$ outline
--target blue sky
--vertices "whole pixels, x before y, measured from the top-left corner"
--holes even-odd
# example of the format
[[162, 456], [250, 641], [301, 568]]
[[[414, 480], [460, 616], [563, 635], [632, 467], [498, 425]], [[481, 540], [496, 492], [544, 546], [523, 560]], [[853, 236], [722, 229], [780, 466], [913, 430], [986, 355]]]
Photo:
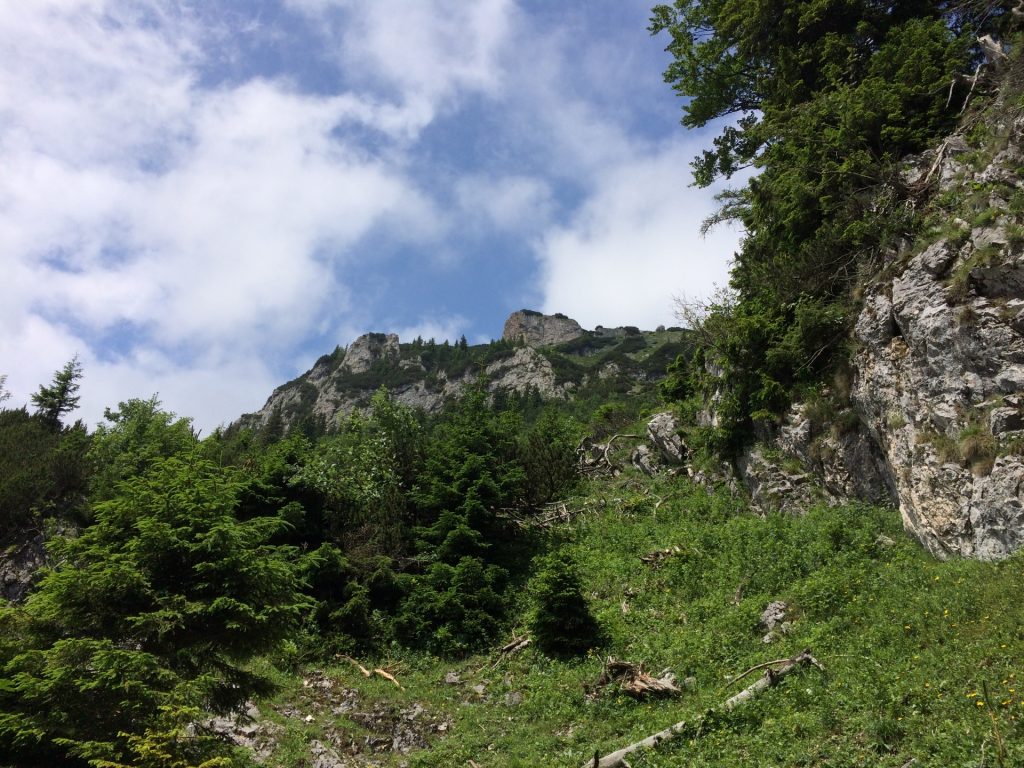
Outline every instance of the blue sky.
[[712, 140], [713, 131], [686, 132], [679, 124], [681, 101], [662, 80], [666, 41], [646, 34], [650, 3], [624, 0], [243, 0], [183, 3], [160, 0], [33, 0], [0, 7], [0, 266], [0, 368], [16, 406], [76, 353], [84, 366], [81, 417], [91, 425], [120, 400], [158, 393], [166, 408], [191, 417], [206, 431], [260, 406], [273, 387], [307, 369], [318, 356], [368, 330], [481, 342], [499, 336], [506, 315], [522, 307], [566, 313], [588, 326], [673, 324], [673, 296], [704, 297], [723, 282], [740, 234], [725, 227], [701, 240], [698, 223], [714, 209], [714, 191], [690, 188], [689, 160]]

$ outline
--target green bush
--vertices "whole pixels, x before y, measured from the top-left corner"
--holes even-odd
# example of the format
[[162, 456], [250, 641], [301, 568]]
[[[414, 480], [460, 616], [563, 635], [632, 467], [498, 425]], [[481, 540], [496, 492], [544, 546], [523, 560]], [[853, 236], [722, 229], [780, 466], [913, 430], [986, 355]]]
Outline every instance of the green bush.
[[[164, 728], [168, 712], [197, 709], [227, 712], [268, 687], [268, 681], [248, 668], [253, 655], [270, 651], [296, 628], [308, 602], [300, 593], [294, 550], [267, 544], [284, 523], [280, 518], [261, 518], [240, 522], [234, 515], [241, 486], [235, 473], [194, 455], [186, 458], [156, 459], [145, 474], [119, 484], [117, 495], [95, 508], [96, 521], [77, 538], [53, 540], [49, 546], [55, 563], [22, 608], [0, 611], [0, 763], [14, 756], [29, 761], [61, 755], [105, 765], [127, 763], [135, 750]], [[196, 749], [201, 742], [183, 737], [175, 758]]]
[[592, 649], [601, 647], [606, 641], [605, 633], [591, 612], [582, 590], [581, 580], [577, 567], [570, 557], [564, 552], [555, 552], [545, 557], [540, 563], [531, 585], [534, 606], [530, 626], [537, 647], [546, 654], [558, 657], [568, 657], [581, 655]]

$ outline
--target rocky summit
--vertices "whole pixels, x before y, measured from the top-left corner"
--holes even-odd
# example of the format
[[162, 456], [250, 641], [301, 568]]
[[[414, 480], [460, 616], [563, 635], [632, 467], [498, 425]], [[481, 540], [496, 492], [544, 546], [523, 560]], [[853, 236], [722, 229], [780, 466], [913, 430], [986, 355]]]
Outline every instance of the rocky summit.
[[561, 314], [547, 315], [531, 310], [523, 309], [511, 314], [505, 323], [502, 338], [506, 341], [516, 342], [521, 341], [528, 346], [550, 346], [573, 340], [586, 333], [576, 321]]
[[583, 397], [597, 399], [611, 393], [654, 393], [653, 385], [664, 377], [667, 365], [690, 348], [688, 332], [678, 328], [645, 332], [633, 327], [583, 329], [578, 322], [561, 314], [548, 315], [526, 309], [513, 312], [505, 322], [502, 338], [483, 345], [417, 340], [403, 343], [395, 333], [368, 333], [320, 358], [309, 371], [274, 390], [261, 410], [241, 417], [232, 428], [269, 429], [283, 434], [296, 427], [312, 432], [331, 431], [345, 415], [367, 406], [373, 393], [383, 386], [394, 401], [434, 414], [461, 396], [468, 386], [482, 378], [493, 397], [514, 396], [544, 400], [565, 400]]

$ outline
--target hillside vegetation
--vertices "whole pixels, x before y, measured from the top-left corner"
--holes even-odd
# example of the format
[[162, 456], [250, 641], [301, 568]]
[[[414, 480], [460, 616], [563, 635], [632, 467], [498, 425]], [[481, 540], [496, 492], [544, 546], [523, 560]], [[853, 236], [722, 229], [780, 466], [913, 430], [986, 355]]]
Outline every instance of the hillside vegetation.
[[[724, 118], [722, 134], [694, 165], [700, 185], [752, 165], [760, 171], [744, 188], [725, 193], [719, 219], [739, 218], [747, 230], [728, 293], [693, 317], [694, 329], [580, 331], [552, 343], [524, 344], [520, 337], [474, 346], [370, 334], [321, 358], [310, 371], [276, 389], [263, 410], [201, 440], [187, 417], [167, 412], [155, 397], [118, 403], [94, 430], [68, 422], [84, 372], [73, 359], [23, 408], [0, 409], [0, 765], [165, 768], [397, 766], [581, 766], [679, 722], [673, 739], [629, 755], [629, 766], [843, 766], [1004, 768], [1023, 764], [1024, 555], [996, 562], [935, 559], [904, 531], [896, 509], [843, 500], [796, 465], [783, 468], [809, 492], [798, 516], [753, 507], [727, 464], [758, 436], [779, 428], [789, 403], [801, 398], [814, 407], [814, 429], [838, 441], [862, 427], [849, 402], [851, 328], [868, 285], [879, 296], [913, 244], [937, 225], [944, 197], [905, 182], [900, 165], [966, 120], [1020, 109], [1017, 53], [983, 34], [1015, 40], [1016, 15], [1008, 3], [681, 1], [654, 9], [651, 29], [671, 34], [669, 82], [689, 98], [683, 123], [694, 128]], [[685, 461], [657, 460], [645, 437], [652, 416], [669, 409], [681, 416], [690, 451]], [[979, 416], [954, 461], [939, 456], [941, 476], [997, 464]], [[948, 280], [969, 294], [976, 262]], [[523, 328], [544, 316], [524, 310]], [[1021, 414], [1005, 406], [1004, 427]]]
[[[265, 446], [256, 436], [194, 438], [186, 421], [162, 411], [154, 400], [123, 403], [76, 457], [89, 483], [64, 489], [43, 476], [38, 492], [52, 504], [32, 507], [28, 518], [43, 527], [77, 509], [79, 534], [50, 540], [48, 562], [27, 599], [0, 611], [0, 747], [7, 765], [241, 766], [254, 759], [282, 768], [314, 765], [577, 765], [682, 720], [693, 724], [670, 746], [630, 757], [630, 765], [906, 765], [1017, 765], [1024, 758], [1018, 677], [1024, 646], [1020, 556], [998, 564], [934, 560], [903, 534], [894, 510], [856, 505], [813, 508], [805, 517], [753, 515], [733, 491], [707, 488], [666, 470], [652, 479], [627, 465], [629, 444], [610, 454], [623, 473], [579, 480], [573, 451], [579, 434], [607, 427], [605, 410], [583, 424], [546, 408], [529, 424], [513, 410], [493, 411], [480, 389], [432, 421], [377, 394], [370, 409], [314, 443], [299, 435]], [[673, 672], [682, 692], [667, 699], [636, 700], [613, 685], [595, 688], [607, 656]], [[756, 678], [728, 682], [749, 667], [794, 655], [806, 647], [825, 668], [801, 671], [730, 714], [721, 703]], [[760, 614], [774, 601], [784, 601], [786, 625], [766, 645]], [[40, 417], [10, 410], [2, 444]], [[81, 426], [54, 432], [57, 453], [79, 444]], [[497, 649], [524, 636], [535, 642], [507, 655]], [[210, 720], [207, 714], [241, 712], [256, 719]], [[641, 434], [643, 422], [618, 428]]]

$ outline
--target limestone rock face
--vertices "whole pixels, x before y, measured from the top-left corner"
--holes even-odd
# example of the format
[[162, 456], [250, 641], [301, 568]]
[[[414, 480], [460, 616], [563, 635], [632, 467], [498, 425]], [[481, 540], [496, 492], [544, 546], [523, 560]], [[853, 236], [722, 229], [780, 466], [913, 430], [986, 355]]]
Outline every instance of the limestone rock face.
[[863, 429], [837, 430], [831, 425], [814, 425], [807, 412], [807, 404], [797, 403], [790, 409], [767, 450], [764, 445], [756, 445], [746, 450], [737, 463], [738, 470], [751, 495], [754, 506], [761, 511], [780, 510], [797, 513], [818, 500], [833, 503], [853, 499], [882, 503], [893, 500], [895, 493], [883, 456], [868, 434]]
[[45, 564], [46, 556], [44, 536], [40, 533], [32, 538], [10, 547], [0, 553], [0, 598], [13, 602], [18, 602], [24, 598], [35, 581], [39, 569]]
[[385, 360], [393, 363], [399, 360], [399, 337], [395, 334], [367, 333], [354, 340], [347, 350], [342, 365], [349, 373], [361, 373], [370, 370], [373, 364], [380, 360]]
[[[857, 370], [852, 398], [870, 434], [883, 453], [904, 524], [935, 555], [999, 559], [1024, 546], [1024, 468], [1018, 444], [1024, 433], [1024, 316], [1024, 247], [1007, 236], [1007, 218], [998, 213], [987, 225], [970, 228], [962, 221], [962, 237], [938, 240], [911, 258], [893, 281], [875, 286], [866, 298], [854, 332], [861, 346], [853, 361]], [[1019, 173], [1024, 123], [1018, 119], [1007, 147], [981, 172], [969, 172], [953, 158], [940, 166], [943, 187], [981, 188], [991, 178], [1024, 190], [1024, 181]], [[1006, 188], [996, 187], [987, 203], [996, 211], [1007, 210]]]
[[780, 512], [791, 514], [801, 514], [815, 501], [822, 498], [819, 487], [815, 484], [813, 476], [801, 465], [789, 466], [776, 449], [769, 449], [759, 444], [748, 449], [736, 460], [736, 470], [750, 493], [752, 506], [757, 513]]
[[[904, 176], [910, 184], [931, 170], [939, 191], [971, 195], [985, 207], [973, 227], [962, 219], [951, 219], [948, 234], [922, 248], [893, 254], [885, 272], [891, 276], [868, 286], [855, 325], [850, 408], [831, 415], [826, 423], [813, 424], [806, 405], [796, 403], [784, 420], [738, 458], [737, 469], [757, 508], [799, 512], [811, 503], [856, 498], [877, 502], [889, 499], [898, 506], [906, 529], [937, 557], [961, 556], [993, 561], [1024, 547], [1024, 246], [1008, 206], [1013, 190], [1024, 190], [1024, 117], [1007, 127], [1007, 145], [981, 171], [962, 161], [970, 148], [960, 136], [948, 139], [941, 158], [935, 149], [918, 159]], [[709, 398], [701, 423], [714, 424], [716, 403]]]
[[502, 336], [503, 340], [516, 342], [522, 339], [527, 346], [546, 346], [559, 344], [583, 336], [585, 331], [577, 322], [563, 315], [546, 315], [529, 310], [520, 310], [512, 313], [506, 321]]
[[563, 398], [565, 394], [565, 387], [558, 384], [554, 370], [549, 360], [530, 346], [517, 349], [513, 356], [493, 363], [487, 367], [486, 373], [490, 380], [489, 387], [490, 391], [502, 390], [525, 394], [535, 388], [543, 398]]

